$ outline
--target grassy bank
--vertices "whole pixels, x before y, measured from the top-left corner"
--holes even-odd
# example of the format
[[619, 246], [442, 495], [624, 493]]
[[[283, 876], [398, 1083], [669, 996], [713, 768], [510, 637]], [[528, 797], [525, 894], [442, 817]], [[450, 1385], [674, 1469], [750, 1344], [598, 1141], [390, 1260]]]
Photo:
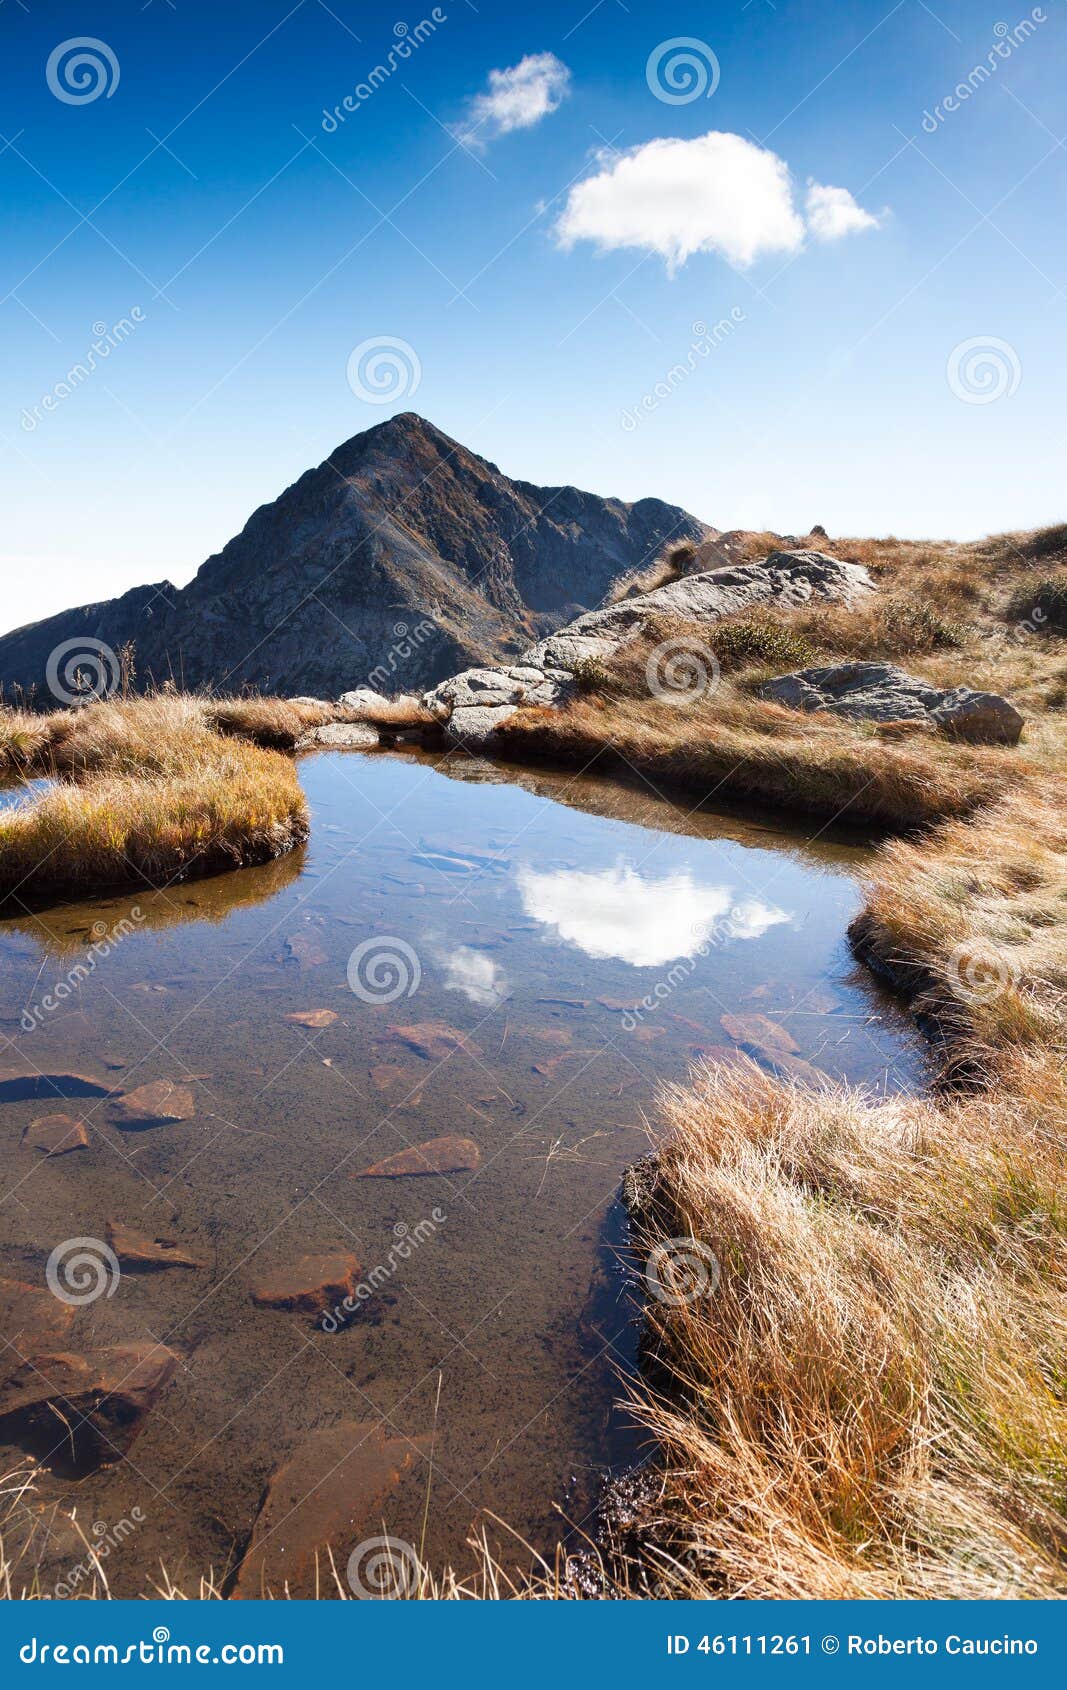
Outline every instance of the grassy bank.
[[308, 724], [306, 711], [272, 700], [235, 701], [224, 708], [197, 697], [162, 693], [104, 701], [39, 719], [8, 711], [0, 719], [0, 742], [19, 763], [21, 773], [51, 776], [52, 786], [0, 815], [0, 905], [34, 907], [53, 900], [124, 885], [164, 886], [177, 879], [265, 861], [284, 853], [308, 836], [308, 810], [292, 759], [256, 742], [291, 743]]
[[[1055, 579], [1034, 569], [1062, 556], [1063, 530], [961, 548], [843, 544], [840, 554], [878, 566], [900, 603], [939, 606], [918, 618], [873, 602], [856, 611], [809, 612], [790, 620], [786, 636], [804, 642], [803, 662], [887, 657], [936, 682], [1002, 690], [1033, 715], [1021, 746], [997, 751], [955, 746], [935, 734], [891, 734], [809, 718], [776, 726], [751, 691], [772, 668], [752, 655], [777, 637], [768, 621], [724, 638], [725, 695], [681, 709], [641, 697], [633, 653], [628, 676], [599, 678], [571, 709], [572, 754], [612, 748], [643, 773], [680, 775], [691, 790], [712, 782], [873, 816], [916, 831], [878, 851], [851, 936], [856, 953], [905, 996], [940, 1056], [940, 1082], [933, 1098], [880, 1101], [841, 1087], [802, 1091], [751, 1068], [703, 1067], [663, 1095], [658, 1150], [628, 1182], [635, 1242], [650, 1272], [639, 1412], [660, 1454], [657, 1493], [645, 1508], [624, 1580], [645, 1593], [730, 1597], [1044, 1597], [1067, 1594], [1067, 1305], [1067, 827], [1063, 644], [1033, 605], [1056, 605]], [[671, 1281], [670, 1263], [696, 1260], [696, 1277]], [[514, 738], [544, 732], [527, 719]]]

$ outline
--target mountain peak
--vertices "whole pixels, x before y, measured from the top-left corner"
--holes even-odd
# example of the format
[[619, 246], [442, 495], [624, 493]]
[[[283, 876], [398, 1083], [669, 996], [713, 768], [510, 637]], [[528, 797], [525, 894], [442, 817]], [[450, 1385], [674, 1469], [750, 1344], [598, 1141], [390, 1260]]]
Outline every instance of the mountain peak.
[[245, 526], [183, 589], [162, 593], [137, 590], [112, 601], [71, 611], [0, 638], [0, 675], [6, 689], [45, 692], [48, 658], [61, 641], [81, 636], [116, 649], [133, 642], [140, 683], [177, 678], [182, 685], [232, 691], [242, 688], [334, 696], [366, 681], [387, 692], [428, 686], [466, 666], [506, 660], [580, 611], [598, 605], [615, 578], [648, 562], [672, 539], [702, 540], [710, 531], [688, 513], [653, 498], [630, 504], [565, 487], [545, 488], [512, 479], [415, 412], [405, 410], [351, 437], [275, 499], [254, 512]]

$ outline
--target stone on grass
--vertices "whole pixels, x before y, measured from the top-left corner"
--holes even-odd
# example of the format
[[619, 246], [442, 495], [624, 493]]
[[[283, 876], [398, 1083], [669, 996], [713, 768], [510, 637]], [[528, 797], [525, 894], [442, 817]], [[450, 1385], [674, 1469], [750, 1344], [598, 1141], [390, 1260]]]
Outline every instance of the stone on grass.
[[809, 712], [827, 712], [850, 719], [887, 723], [910, 722], [974, 743], [1016, 744], [1025, 723], [1023, 716], [1002, 696], [961, 686], [950, 690], [941, 689], [889, 663], [854, 662], [809, 668], [771, 679], [760, 688], [761, 698]]

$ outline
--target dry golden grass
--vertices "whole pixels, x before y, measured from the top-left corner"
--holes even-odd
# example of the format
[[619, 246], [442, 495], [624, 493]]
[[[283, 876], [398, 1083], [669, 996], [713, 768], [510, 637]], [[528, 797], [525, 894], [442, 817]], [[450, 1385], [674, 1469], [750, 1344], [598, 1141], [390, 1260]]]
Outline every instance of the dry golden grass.
[[793, 1598], [1048, 1596], [1067, 1593], [1064, 1480], [1067, 1446], [1063, 1375], [1067, 1088], [1062, 1065], [1043, 1054], [1014, 1055], [1012, 1089], [935, 1104], [912, 1099], [876, 1104], [845, 1090], [801, 1093], [752, 1069], [705, 1069], [664, 1096], [664, 1114], [672, 1139], [635, 1209], [639, 1249], [671, 1248], [668, 1240], [698, 1240], [720, 1264], [719, 1284], [673, 1306], [649, 1296], [645, 1370], [654, 1383], [639, 1408], [664, 1460], [660, 1501], [644, 1524], [656, 1545], [643, 1574], [661, 1594]]
[[27, 905], [125, 884], [162, 886], [181, 878], [269, 860], [308, 837], [307, 805], [292, 762], [278, 753], [215, 737], [214, 745], [198, 741], [187, 765], [145, 774], [101, 775], [77, 784], [62, 783], [0, 816], [0, 903], [15, 901]]
[[[270, 860], [308, 836], [308, 809], [291, 760], [276, 753], [214, 731], [208, 703], [202, 698], [165, 691], [150, 696], [114, 698], [43, 719], [46, 733], [34, 766], [57, 777], [55, 785], [0, 816], [0, 900], [30, 907], [55, 898], [129, 884], [163, 886], [175, 879]], [[248, 732], [264, 732], [268, 715], [252, 716]]]
[[1002, 1054], [1026, 1047], [1067, 1052], [1067, 782], [1050, 772], [1040, 786], [1034, 780], [985, 809], [972, 823], [950, 822], [918, 842], [893, 841], [879, 851], [865, 889], [865, 909], [853, 925], [853, 940], [860, 954], [908, 993], [918, 1014], [932, 1020], [948, 1044], [950, 1056], [980, 1070], [994, 1070]]
[[520, 760], [532, 758], [611, 769], [634, 769], [657, 785], [682, 786], [706, 799], [738, 794], [791, 809], [901, 829], [969, 813], [996, 795], [1016, 774], [1011, 750], [988, 747], [964, 747], [927, 734], [893, 741], [868, 726], [827, 715], [806, 715], [751, 698], [724, 679], [712, 695], [681, 706], [647, 696], [579, 697], [563, 710], [521, 710], [498, 733], [504, 755]]

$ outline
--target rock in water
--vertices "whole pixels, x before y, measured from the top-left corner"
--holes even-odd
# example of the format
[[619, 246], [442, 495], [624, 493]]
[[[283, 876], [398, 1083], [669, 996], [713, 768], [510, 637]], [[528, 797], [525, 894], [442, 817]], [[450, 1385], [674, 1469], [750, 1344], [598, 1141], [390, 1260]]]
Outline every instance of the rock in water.
[[132, 1268], [150, 1270], [178, 1267], [193, 1269], [203, 1268], [206, 1263], [185, 1253], [172, 1239], [164, 1237], [150, 1237], [111, 1219], [107, 1224], [106, 1237], [121, 1264]]
[[74, 1307], [57, 1299], [48, 1289], [5, 1278], [0, 1280], [0, 1387], [23, 1365], [28, 1356], [60, 1347], [66, 1343], [74, 1317]]
[[58, 1156], [89, 1145], [89, 1139], [87, 1129], [82, 1121], [61, 1112], [34, 1119], [25, 1131], [21, 1141], [23, 1146], [37, 1150], [47, 1157]]
[[406, 1176], [440, 1175], [475, 1170], [480, 1166], [480, 1152], [476, 1143], [468, 1138], [456, 1136], [442, 1136], [389, 1156], [351, 1177], [358, 1178], [396, 1178]]
[[284, 1021], [312, 1030], [317, 1030], [325, 1028], [337, 1021], [338, 1017], [337, 1013], [327, 1008], [322, 1008], [316, 1010], [292, 1012], [283, 1017]]
[[457, 1050], [465, 1051], [474, 1056], [481, 1055], [480, 1047], [465, 1035], [442, 1021], [430, 1021], [413, 1024], [391, 1024], [387, 1031], [425, 1059], [440, 1062]]
[[293, 1262], [267, 1273], [252, 1286], [251, 1299], [257, 1306], [302, 1314], [315, 1318], [353, 1295], [359, 1282], [361, 1269], [355, 1257], [347, 1252], [302, 1255]]
[[0, 1426], [5, 1436], [26, 1444], [51, 1465], [81, 1474], [114, 1463], [125, 1455], [139, 1434], [145, 1418], [172, 1377], [179, 1359], [173, 1351], [159, 1343], [116, 1346], [85, 1354], [37, 1352], [13, 1374], [0, 1392]]
[[[382, 1505], [408, 1471], [429, 1452], [429, 1437], [387, 1439], [378, 1424], [343, 1422], [313, 1433], [272, 1476], [231, 1594], [238, 1599], [256, 1599], [267, 1595], [312, 1598], [332, 1590], [333, 1582], [327, 1550], [331, 1550], [339, 1576], [344, 1580], [350, 1557], [366, 1539], [382, 1537]], [[353, 1565], [354, 1594], [377, 1594], [366, 1583], [370, 1569]], [[414, 1570], [411, 1562], [396, 1567], [396, 1592], [403, 1595]]]
[[883, 722], [913, 722], [953, 737], [980, 743], [1016, 744], [1026, 721], [1003, 696], [964, 687], [942, 690], [890, 664], [856, 662], [801, 670], [769, 680], [759, 689], [762, 698], [810, 712], [824, 711], [847, 718]]
[[190, 1119], [197, 1113], [194, 1095], [189, 1086], [165, 1079], [146, 1084], [116, 1098], [111, 1106], [115, 1125], [128, 1130], [138, 1130]]

